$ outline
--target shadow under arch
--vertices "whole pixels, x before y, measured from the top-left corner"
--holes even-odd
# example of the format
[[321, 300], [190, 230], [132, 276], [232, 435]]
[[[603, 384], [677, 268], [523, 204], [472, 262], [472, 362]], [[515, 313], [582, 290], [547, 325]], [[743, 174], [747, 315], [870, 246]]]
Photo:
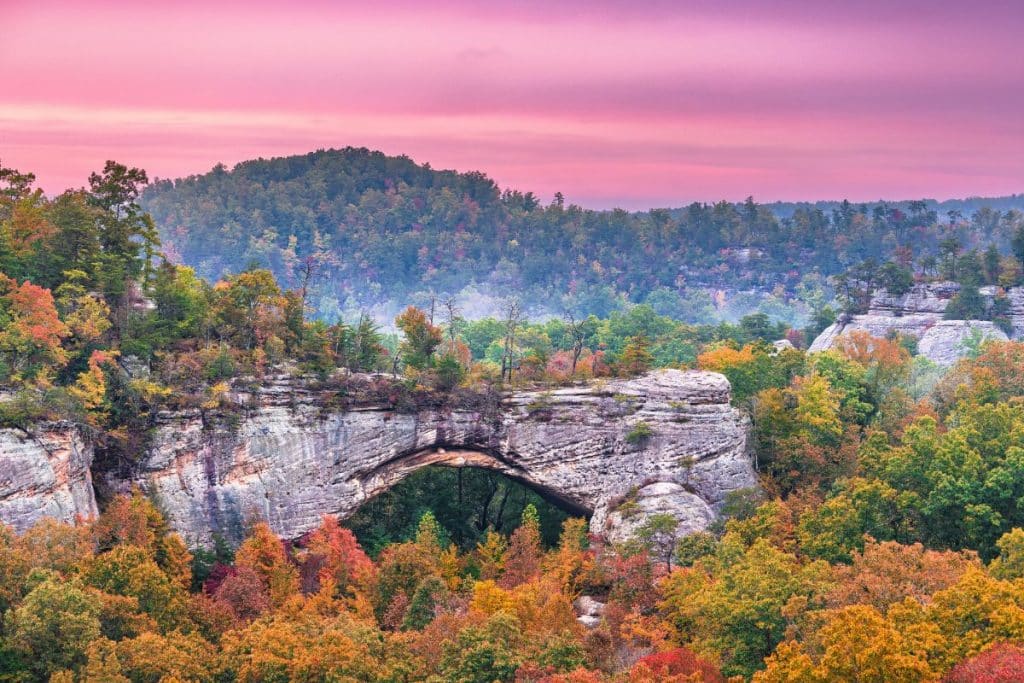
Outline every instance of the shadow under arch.
[[[396, 457], [360, 477], [363, 501], [344, 517], [360, 537], [372, 545], [370, 529], [389, 528], [392, 541], [401, 536], [408, 537], [423, 511], [431, 509], [445, 528], [452, 532], [452, 540], [465, 549], [471, 547], [489, 527], [507, 535], [514, 529], [526, 504], [533, 503], [539, 510], [546, 544], [555, 545], [563, 521], [568, 518], [591, 518], [592, 510], [530, 477], [527, 472], [485, 450], [461, 447], [429, 447]], [[462, 489], [464, 472], [467, 476], [465, 500]], [[387, 521], [381, 518], [393, 514], [398, 521]]]

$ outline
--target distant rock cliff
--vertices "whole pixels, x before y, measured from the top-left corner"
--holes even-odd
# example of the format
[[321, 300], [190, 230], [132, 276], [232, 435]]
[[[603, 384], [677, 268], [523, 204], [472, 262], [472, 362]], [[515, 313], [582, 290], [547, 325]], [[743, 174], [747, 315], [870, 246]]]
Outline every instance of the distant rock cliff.
[[[520, 392], [496, 397], [491, 405], [394, 406], [394, 401], [338, 400], [338, 394], [286, 376], [271, 378], [254, 387], [239, 386], [230, 397], [235, 408], [215, 414], [194, 409], [161, 413], [150, 447], [133, 473], [104, 476], [111, 489], [129, 490], [133, 484], [152, 494], [173, 527], [194, 544], [208, 544], [216, 533], [237, 543], [250, 519], [266, 519], [278, 534], [292, 539], [315, 527], [324, 513], [346, 516], [417, 469], [432, 464], [490, 468], [510, 475], [582, 514], [591, 514], [591, 530], [617, 538], [655, 512], [675, 515], [686, 532], [704, 528], [715, 518], [728, 492], [757, 485], [748, 449], [746, 418], [729, 404], [730, 388], [724, 376], [708, 372], [660, 370], [632, 380], [609, 380], [540, 392]], [[66, 433], [59, 448], [46, 448], [0, 429], [0, 483], [0, 519], [23, 528], [45, 514], [67, 519], [96, 512], [88, 466], [92, 451]], [[615, 511], [628, 500], [629, 516]]]
[[[822, 351], [833, 347], [840, 336], [856, 331], [864, 331], [876, 337], [884, 337], [897, 333], [917, 340], [919, 354], [941, 365], [950, 365], [966, 353], [965, 342], [977, 334], [986, 339], [1007, 340], [1008, 336], [990, 321], [943, 320], [945, 309], [960, 287], [952, 281], [917, 285], [903, 296], [891, 296], [883, 290], [873, 297], [868, 310], [865, 314], [846, 316], [824, 330], [810, 345], [810, 352]], [[1005, 293], [1010, 303], [1010, 316], [1015, 339], [1024, 333], [1024, 288], [1012, 288]], [[990, 299], [995, 295], [995, 287], [986, 287], [981, 289], [982, 295]]]

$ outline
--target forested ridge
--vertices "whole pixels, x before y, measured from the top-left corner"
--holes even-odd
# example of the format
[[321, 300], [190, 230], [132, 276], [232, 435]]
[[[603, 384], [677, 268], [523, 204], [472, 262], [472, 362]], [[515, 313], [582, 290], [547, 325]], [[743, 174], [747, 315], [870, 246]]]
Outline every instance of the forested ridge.
[[474, 317], [495, 313], [499, 298], [518, 295], [533, 314], [592, 313], [602, 317], [631, 303], [649, 302], [661, 313], [690, 323], [707, 323], [760, 311], [795, 324], [804, 324], [822, 293], [829, 294], [826, 279], [868, 258], [882, 263], [895, 257], [897, 247], [911, 248], [911, 262], [938, 255], [941, 241], [955, 237], [966, 251], [995, 243], [1004, 254], [1022, 220], [1023, 196], [968, 200], [814, 204], [694, 203], [684, 208], [638, 212], [589, 210], [566, 202], [560, 194], [549, 200], [518, 189], [502, 189], [480, 172], [437, 171], [404, 157], [391, 157], [364, 149], [345, 148], [282, 158], [253, 160], [183, 179], [157, 181], [145, 191], [140, 203], [155, 219], [168, 254], [211, 281], [254, 265], [270, 268], [287, 287], [307, 279], [310, 261], [317, 267], [315, 309], [328, 319], [378, 307], [385, 320], [407, 303], [421, 304], [431, 296], [454, 296], [475, 302]]
[[[758, 313], [712, 326], [686, 323], [648, 302], [583, 316], [571, 309], [545, 320], [530, 320], [525, 301], [507, 297], [495, 317], [474, 318], [460, 295], [405, 302], [389, 333], [368, 317], [314, 316], [310, 278], [283, 283], [258, 263], [209, 280], [167, 258], [155, 222], [138, 200], [149, 179], [143, 171], [110, 161], [83, 187], [50, 198], [34, 187], [32, 174], [0, 168], [0, 426], [28, 435], [49, 420], [72, 420], [97, 444], [96, 472], [137, 463], [159, 411], [186, 410], [229, 423], [240, 408], [226, 398], [232, 386], [258, 384], [271, 375], [289, 374], [344, 401], [364, 394], [400, 413], [418, 406], [483, 406], [511, 388], [545, 389], [672, 366], [722, 372], [731, 382], [733, 404], [748, 414], [760, 486], [725, 500], [720, 519], [704, 532], [683, 536], [673, 516], [653, 514], [622, 544], [587, 535], [586, 522], [546, 508], [540, 498], [484, 475], [459, 482], [457, 472], [425, 473], [358, 512], [350, 529], [330, 516], [303, 539], [279, 539], [263, 519], [252, 518], [241, 547], [189, 548], [142, 492], [106, 497], [100, 518], [66, 526], [47, 519], [20, 534], [0, 525], [0, 678], [12, 681], [408, 681], [580, 683], [647, 681], [1014, 681], [1024, 664], [1024, 343], [977, 340], [950, 369], [916, 355], [913, 340], [851, 333], [826, 352], [806, 353], [806, 340], [826, 319], [802, 331]], [[882, 266], [869, 255], [831, 281], [851, 309], [862, 303], [865, 285], [910, 286], [916, 278], [953, 276], [961, 282], [959, 307], [973, 316], [978, 283], [1019, 284], [1024, 247], [1019, 215], [1002, 212], [988, 232], [979, 227], [980, 213], [918, 229], [909, 218]], [[652, 426], [637, 421], [626, 441], [650, 439]], [[524, 217], [571, 210], [549, 206], [520, 212]], [[462, 484], [465, 507], [444, 500]], [[624, 516], [637, 512], [629, 495], [616, 510]], [[498, 495], [511, 501], [500, 513], [487, 503]], [[378, 200], [399, 202], [397, 193], [378, 192]], [[928, 253], [933, 228], [943, 239]]]

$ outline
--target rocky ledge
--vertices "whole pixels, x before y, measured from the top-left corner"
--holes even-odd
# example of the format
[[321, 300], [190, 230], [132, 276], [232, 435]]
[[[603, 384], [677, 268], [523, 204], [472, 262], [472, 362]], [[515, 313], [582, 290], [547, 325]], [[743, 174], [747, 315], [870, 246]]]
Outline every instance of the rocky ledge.
[[[866, 313], [844, 317], [824, 330], [811, 344], [809, 352], [818, 352], [832, 348], [841, 336], [857, 331], [864, 331], [873, 336], [884, 338], [892, 334], [899, 334], [917, 340], [919, 354], [940, 365], [950, 366], [967, 353], [970, 339], [974, 338], [1007, 341], [1008, 335], [989, 321], [971, 320], [944, 320], [944, 312], [949, 302], [960, 288], [954, 281], [916, 285], [903, 296], [891, 296], [883, 290], [874, 296]], [[1010, 318], [1016, 339], [1024, 332], [1024, 288], [1011, 288], [1005, 294], [1010, 303]], [[982, 296], [992, 299], [997, 291], [993, 286], [981, 289]]]
[[28, 430], [14, 429], [0, 429], [0, 521], [11, 526], [17, 531], [23, 531], [43, 517], [51, 517], [66, 522], [93, 517], [97, 512], [90, 468], [94, 451], [77, 426], [67, 422], [37, 424]]

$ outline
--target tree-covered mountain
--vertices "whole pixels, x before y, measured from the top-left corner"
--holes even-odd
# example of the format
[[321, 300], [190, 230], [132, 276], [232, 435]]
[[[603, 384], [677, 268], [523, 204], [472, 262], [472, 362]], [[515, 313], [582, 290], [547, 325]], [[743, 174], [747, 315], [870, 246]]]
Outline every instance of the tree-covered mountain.
[[533, 313], [571, 311], [602, 316], [631, 302], [649, 302], [660, 313], [691, 322], [709, 322], [717, 317], [736, 318], [755, 309], [798, 324], [828, 292], [825, 278], [869, 257], [887, 260], [899, 246], [913, 245], [912, 261], [937, 254], [942, 240], [956, 236], [965, 249], [994, 242], [1005, 251], [1021, 218], [1022, 197], [937, 204], [925, 201], [855, 205], [847, 202], [812, 204], [698, 203], [679, 209], [638, 212], [588, 210], [565, 202], [559, 194], [547, 205], [530, 192], [502, 189], [484, 174], [435, 170], [405, 157], [390, 157], [364, 149], [345, 148], [290, 157], [247, 161], [230, 170], [220, 164], [207, 174], [156, 182], [143, 194], [142, 205], [155, 218], [167, 255], [195, 267], [200, 275], [212, 280], [255, 264], [269, 267], [286, 286], [312, 287], [310, 301], [329, 320], [376, 307], [380, 319], [390, 319], [403, 304], [456, 293], [471, 318], [495, 311], [494, 299], [517, 294]]

